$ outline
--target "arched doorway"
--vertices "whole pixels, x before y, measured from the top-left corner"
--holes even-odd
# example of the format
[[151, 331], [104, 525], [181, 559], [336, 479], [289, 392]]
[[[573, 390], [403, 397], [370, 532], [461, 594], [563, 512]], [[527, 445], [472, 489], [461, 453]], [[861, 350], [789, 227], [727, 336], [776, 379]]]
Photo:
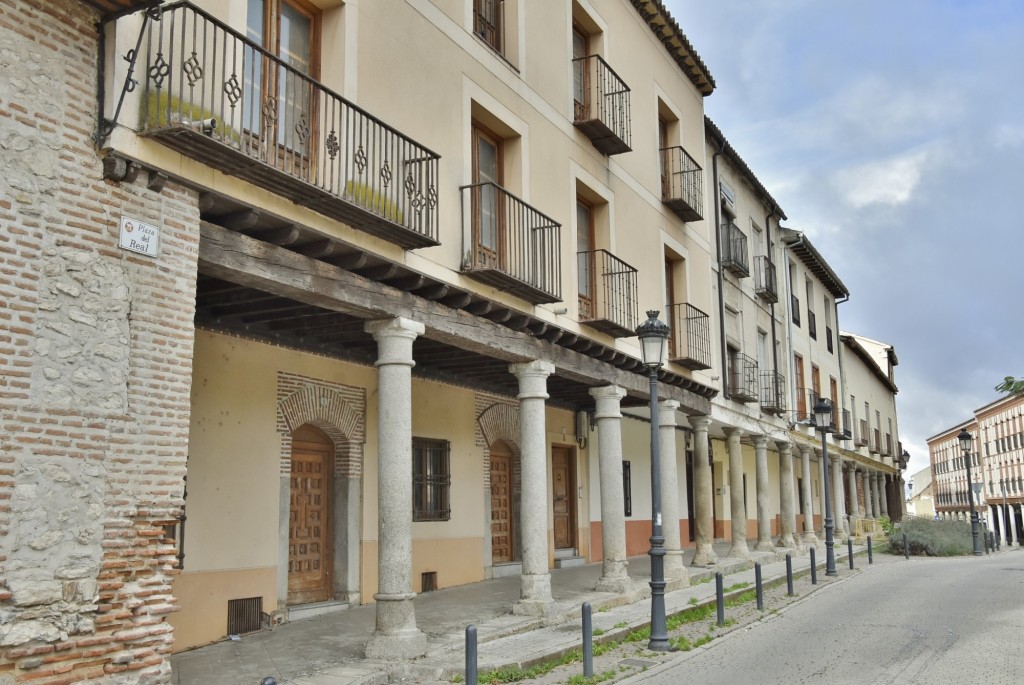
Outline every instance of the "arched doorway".
[[307, 424], [296, 429], [292, 435], [288, 554], [288, 605], [325, 601], [333, 598], [333, 539], [332, 482], [334, 459], [334, 446], [332, 441], [319, 430]]
[[513, 562], [515, 558], [515, 522], [513, 480], [513, 451], [506, 442], [499, 441], [490, 445], [491, 532], [492, 564]]

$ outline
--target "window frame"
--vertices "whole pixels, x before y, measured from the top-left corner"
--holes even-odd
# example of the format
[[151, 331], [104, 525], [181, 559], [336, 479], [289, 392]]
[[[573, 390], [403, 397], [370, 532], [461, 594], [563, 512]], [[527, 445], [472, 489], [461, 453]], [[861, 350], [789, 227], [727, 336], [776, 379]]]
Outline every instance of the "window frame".
[[[447, 521], [451, 520], [451, 445], [448, 440], [412, 437], [412, 513], [414, 522], [426, 522]], [[435, 463], [431, 460], [435, 458], [439, 458]]]

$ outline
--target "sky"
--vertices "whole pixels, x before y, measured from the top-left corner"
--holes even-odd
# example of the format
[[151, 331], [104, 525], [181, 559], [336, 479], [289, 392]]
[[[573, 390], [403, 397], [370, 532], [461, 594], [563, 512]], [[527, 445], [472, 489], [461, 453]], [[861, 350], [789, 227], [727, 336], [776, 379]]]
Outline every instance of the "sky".
[[1000, 397], [993, 387], [1007, 375], [1024, 376], [1024, 219], [1024, 1], [1013, 0], [663, 0], [713, 75], [718, 88], [705, 101], [705, 109], [790, 218], [783, 225], [805, 231], [852, 292], [850, 301], [839, 306], [839, 328], [893, 344], [900, 362], [896, 371], [899, 435], [911, 456], [908, 476], [928, 466], [927, 438], [973, 416], [973, 410]]

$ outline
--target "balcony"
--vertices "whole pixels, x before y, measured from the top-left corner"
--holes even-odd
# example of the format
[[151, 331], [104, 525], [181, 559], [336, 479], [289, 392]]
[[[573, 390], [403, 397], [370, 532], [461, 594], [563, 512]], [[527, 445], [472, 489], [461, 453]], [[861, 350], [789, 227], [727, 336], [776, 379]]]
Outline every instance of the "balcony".
[[662, 202], [685, 222], [703, 220], [704, 197], [702, 169], [681, 146], [661, 148], [662, 162]]
[[754, 258], [755, 280], [755, 293], [768, 302], [773, 303], [778, 303], [778, 294], [776, 272], [776, 267], [772, 262], [770, 258], [766, 256], [757, 256]]
[[580, 322], [614, 337], [627, 337], [635, 335], [638, 323], [637, 292], [637, 270], [617, 258], [604, 249], [577, 253], [579, 288], [578, 302]]
[[749, 276], [749, 266], [747, 242], [747, 238], [735, 223], [730, 221], [722, 224], [722, 262], [721, 266], [741, 278]]
[[808, 331], [811, 338], [817, 340], [816, 321], [816, 316], [814, 312], [808, 309], [807, 313], [808, 317]]
[[791, 295], [791, 302], [792, 320], [793, 324], [799, 327], [801, 325], [800, 304], [799, 298], [795, 295]]
[[782, 374], [770, 371], [763, 371], [760, 375], [761, 381], [760, 402], [762, 411], [772, 414], [781, 414], [786, 411], [785, 380]]
[[859, 429], [855, 441], [855, 445], [859, 447], [868, 445], [869, 441], [869, 429], [867, 420], [861, 419], [859, 422]]
[[758, 401], [760, 397], [759, 386], [758, 365], [756, 361], [748, 356], [738, 352], [730, 352], [728, 376], [730, 398], [738, 402], [746, 403]]
[[607, 156], [631, 151], [630, 89], [598, 54], [573, 59], [574, 87], [574, 125], [589, 138], [597, 149]]
[[840, 426], [836, 426], [836, 418], [834, 413], [833, 418], [833, 430], [834, 440], [841, 441], [851, 440], [853, 433], [851, 414], [850, 410], [841, 410], [841, 421]]
[[885, 440], [882, 446], [881, 454], [885, 457], [893, 457], [893, 443], [891, 434], [887, 433], [885, 436]]
[[873, 430], [871, 443], [869, 447], [869, 452], [873, 454], [877, 454], [881, 451], [880, 440], [880, 432], [877, 428]]
[[497, 185], [487, 182], [461, 187], [464, 227], [467, 244], [464, 253], [466, 260], [461, 271], [471, 278], [502, 289], [535, 304], [561, 302], [560, 225], [556, 222]]
[[830, 353], [834, 353], [833, 332], [830, 326], [826, 326], [826, 341], [827, 351]]
[[672, 304], [669, 312], [671, 330], [669, 345], [669, 360], [692, 370], [710, 369], [712, 362], [710, 326], [709, 315], [687, 303]]
[[[296, 69], [199, 8], [183, 1], [151, 9], [159, 16], [144, 22], [133, 74], [140, 75], [138, 84], [129, 77], [124, 90], [138, 100], [138, 123], [140, 134], [154, 139], [188, 157], [407, 249], [438, 245], [438, 196], [439, 156]], [[107, 122], [108, 129], [119, 122]]]

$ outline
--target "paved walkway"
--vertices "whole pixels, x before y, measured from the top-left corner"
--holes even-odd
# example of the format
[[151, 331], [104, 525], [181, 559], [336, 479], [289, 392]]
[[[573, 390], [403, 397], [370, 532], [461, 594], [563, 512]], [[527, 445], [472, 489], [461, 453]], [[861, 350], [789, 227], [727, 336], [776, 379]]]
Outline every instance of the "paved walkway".
[[[407, 663], [368, 660], [363, 657], [364, 646], [375, 626], [375, 606], [365, 605], [293, 622], [276, 628], [172, 656], [174, 682], [181, 685], [259, 685], [264, 677], [273, 676], [279, 685], [379, 685], [398, 679], [420, 682], [447, 681], [464, 669], [464, 630], [469, 623], [478, 626], [480, 671], [514, 664], [524, 666], [557, 656], [580, 645], [580, 616], [582, 602], [592, 603], [594, 628], [609, 634], [624, 633], [650, 623], [649, 557], [630, 558], [629, 569], [635, 589], [625, 594], [595, 592], [594, 587], [601, 573], [601, 563], [550, 571], [555, 608], [547, 619], [513, 615], [509, 609], [519, 597], [520, 577], [501, 578], [422, 594], [415, 599], [418, 627], [428, 635], [428, 649], [425, 657]], [[728, 544], [715, 545], [720, 562], [710, 569], [689, 568], [691, 585], [684, 588], [667, 588], [666, 607], [669, 615], [696, 603], [714, 602], [715, 584], [711, 581], [716, 570], [731, 575], [725, 586], [739, 582], [754, 583], [753, 560], [761, 561], [764, 583], [785, 575], [785, 553], [752, 553], [749, 561], [724, 558]], [[809, 570], [809, 556], [793, 553], [794, 572]], [[836, 550], [839, 574], [847, 568], [845, 544]], [[823, 567], [824, 555], [820, 549], [817, 564]], [[693, 548], [685, 551], [687, 564], [692, 557]], [[855, 546], [855, 554], [867, 548]]]

